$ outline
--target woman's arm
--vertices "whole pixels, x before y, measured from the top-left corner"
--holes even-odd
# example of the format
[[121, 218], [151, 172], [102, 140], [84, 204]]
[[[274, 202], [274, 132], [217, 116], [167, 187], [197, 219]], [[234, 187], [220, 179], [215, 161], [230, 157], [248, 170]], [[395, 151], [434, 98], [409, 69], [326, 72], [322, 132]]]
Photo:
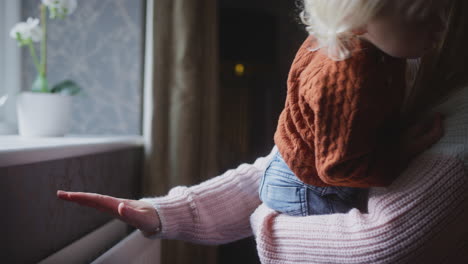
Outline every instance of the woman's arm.
[[[438, 237], [445, 234], [445, 230], [453, 224], [466, 209], [467, 177], [462, 160], [452, 156], [425, 154], [415, 160], [410, 167], [388, 188], [378, 188], [372, 189], [369, 202], [369, 214], [362, 213], [355, 209], [346, 214], [338, 214], [318, 216], [296, 217], [278, 214], [262, 204], [251, 217], [251, 223], [256, 237], [259, 256], [263, 263], [442, 263], [440, 258], [448, 256], [447, 252], [442, 252], [442, 247], [433, 245]], [[452, 250], [455, 246], [457, 231], [447, 235], [452, 239], [448, 245]], [[463, 234], [466, 227], [458, 231]], [[427, 250], [431, 246], [437, 250]]]
[[202, 244], [217, 244], [226, 243], [247, 237], [252, 235], [249, 220], [250, 216], [260, 203], [258, 192], [259, 181], [275, 149], [268, 156], [259, 158], [252, 164], [242, 164], [237, 168], [192, 187], [179, 186], [172, 189], [167, 196], [152, 198], [145, 198], [138, 200], [125, 199], [94, 193], [57, 191], [58, 198], [96, 209], [109, 214], [141, 230], [144, 235], [150, 238], [163, 238], [184, 240]]
[[243, 164], [235, 169], [229, 170], [221, 175], [191, 187], [180, 186], [173, 188], [165, 197], [149, 198], [144, 198], [140, 200], [152, 204], [158, 213], [161, 221], [161, 232], [151, 238], [177, 239], [189, 241], [201, 244], [218, 244], [227, 243], [253, 235], [248, 218], [261, 203], [258, 196], [258, 187], [261, 176], [271, 158], [273, 151], [268, 156], [259, 158], [252, 164]]

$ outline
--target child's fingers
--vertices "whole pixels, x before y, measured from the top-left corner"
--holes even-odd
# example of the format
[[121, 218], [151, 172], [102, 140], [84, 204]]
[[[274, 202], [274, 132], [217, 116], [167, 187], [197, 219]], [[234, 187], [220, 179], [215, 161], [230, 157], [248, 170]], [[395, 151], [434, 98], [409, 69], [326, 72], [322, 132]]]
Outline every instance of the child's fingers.
[[437, 115], [439, 116], [435, 116], [431, 125], [423, 134], [419, 136], [414, 139], [414, 146], [415, 154], [419, 153], [427, 149], [433, 145], [435, 143], [440, 140], [444, 133], [442, 115]]
[[435, 116], [431, 129], [431, 133], [430, 133], [434, 141], [435, 142], [439, 140], [443, 135], [444, 134], [443, 117], [442, 115], [439, 115]]
[[415, 138], [425, 133], [427, 133], [427, 131], [430, 127], [430, 125], [432, 122], [432, 120], [428, 119], [426, 119], [426, 120], [418, 122], [410, 127], [407, 132], [407, 135], [409, 139]]
[[408, 129], [407, 134], [407, 135], [409, 139], [413, 139], [424, 135], [431, 132], [435, 123], [437, 122], [441, 122], [443, 119], [443, 115], [440, 113], [435, 113], [434, 115], [429, 118], [428, 118], [413, 125]]

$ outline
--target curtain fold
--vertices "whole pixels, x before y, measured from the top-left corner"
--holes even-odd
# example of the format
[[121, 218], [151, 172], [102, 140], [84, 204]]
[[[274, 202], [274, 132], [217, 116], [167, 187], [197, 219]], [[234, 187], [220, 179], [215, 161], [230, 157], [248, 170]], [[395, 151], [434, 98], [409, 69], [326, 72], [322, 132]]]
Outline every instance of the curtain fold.
[[[152, 113], [148, 148], [145, 154], [145, 170], [142, 189], [145, 196], [165, 195], [170, 188], [179, 185], [193, 185], [217, 173], [216, 155], [217, 151], [218, 74], [217, 5], [217, 0], [153, 0], [153, 40]], [[216, 263], [216, 247], [211, 247], [194, 245], [179, 241], [162, 241], [162, 263]]]

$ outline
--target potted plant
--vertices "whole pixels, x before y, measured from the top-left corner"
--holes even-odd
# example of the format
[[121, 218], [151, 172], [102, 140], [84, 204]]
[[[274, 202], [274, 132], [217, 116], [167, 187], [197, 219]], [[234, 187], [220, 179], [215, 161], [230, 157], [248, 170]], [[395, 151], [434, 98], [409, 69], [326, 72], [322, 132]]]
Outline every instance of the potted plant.
[[[40, 7], [41, 19], [33, 18], [28, 18], [26, 22], [21, 22], [15, 25], [10, 32], [10, 36], [16, 40], [20, 46], [27, 47], [32, 58], [37, 72], [37, 77], [33, 83], [30, 91], [25, 91], [20, 93], [17, 99], [17, 109], [19, 130], [19, 134], [23, 136], [64, 136], [68, 131], [71, 108], [71, 96], [79, 93], [80, 89], [76, 83], [70, 80], [66, 80], [49, 87], [47, 76], [47, 12], [50, 19], [54, 19], [58, 18], [63, 19], [71, 14], [76, 8], [77, 4], [76, 0], [42, 0]], [[40, 43], [40, 56], [37, 55], [35, 43]]]

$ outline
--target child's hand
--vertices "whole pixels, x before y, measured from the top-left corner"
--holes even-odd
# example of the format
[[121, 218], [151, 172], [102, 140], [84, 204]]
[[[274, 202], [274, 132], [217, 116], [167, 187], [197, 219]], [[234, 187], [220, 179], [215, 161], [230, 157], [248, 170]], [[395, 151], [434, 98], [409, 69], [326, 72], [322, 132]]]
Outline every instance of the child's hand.
[[402, 150], [406, 155], [406, 161], [404, 162], [408, 162], [413, 158], [427, 149], [435, 143], [440, 140], [444, 133], [443, 120], [443, 115], [440, 113], [436, 113], [428, 119], [418, 122], [410, 127], [403, 133], [402, 140]]
[[59, 190], [57, 193], [57, 197], [63, 200], [74, 202], [81, 205], [94, 208], [109, 214], [141, 230], [144, 235], [147, 236], [153, 235], [160, 226], [160, 220], [158, 214], [151, 204], [142, 201], [117, 198], [100, 194], [79, 192], [67, 192]]

